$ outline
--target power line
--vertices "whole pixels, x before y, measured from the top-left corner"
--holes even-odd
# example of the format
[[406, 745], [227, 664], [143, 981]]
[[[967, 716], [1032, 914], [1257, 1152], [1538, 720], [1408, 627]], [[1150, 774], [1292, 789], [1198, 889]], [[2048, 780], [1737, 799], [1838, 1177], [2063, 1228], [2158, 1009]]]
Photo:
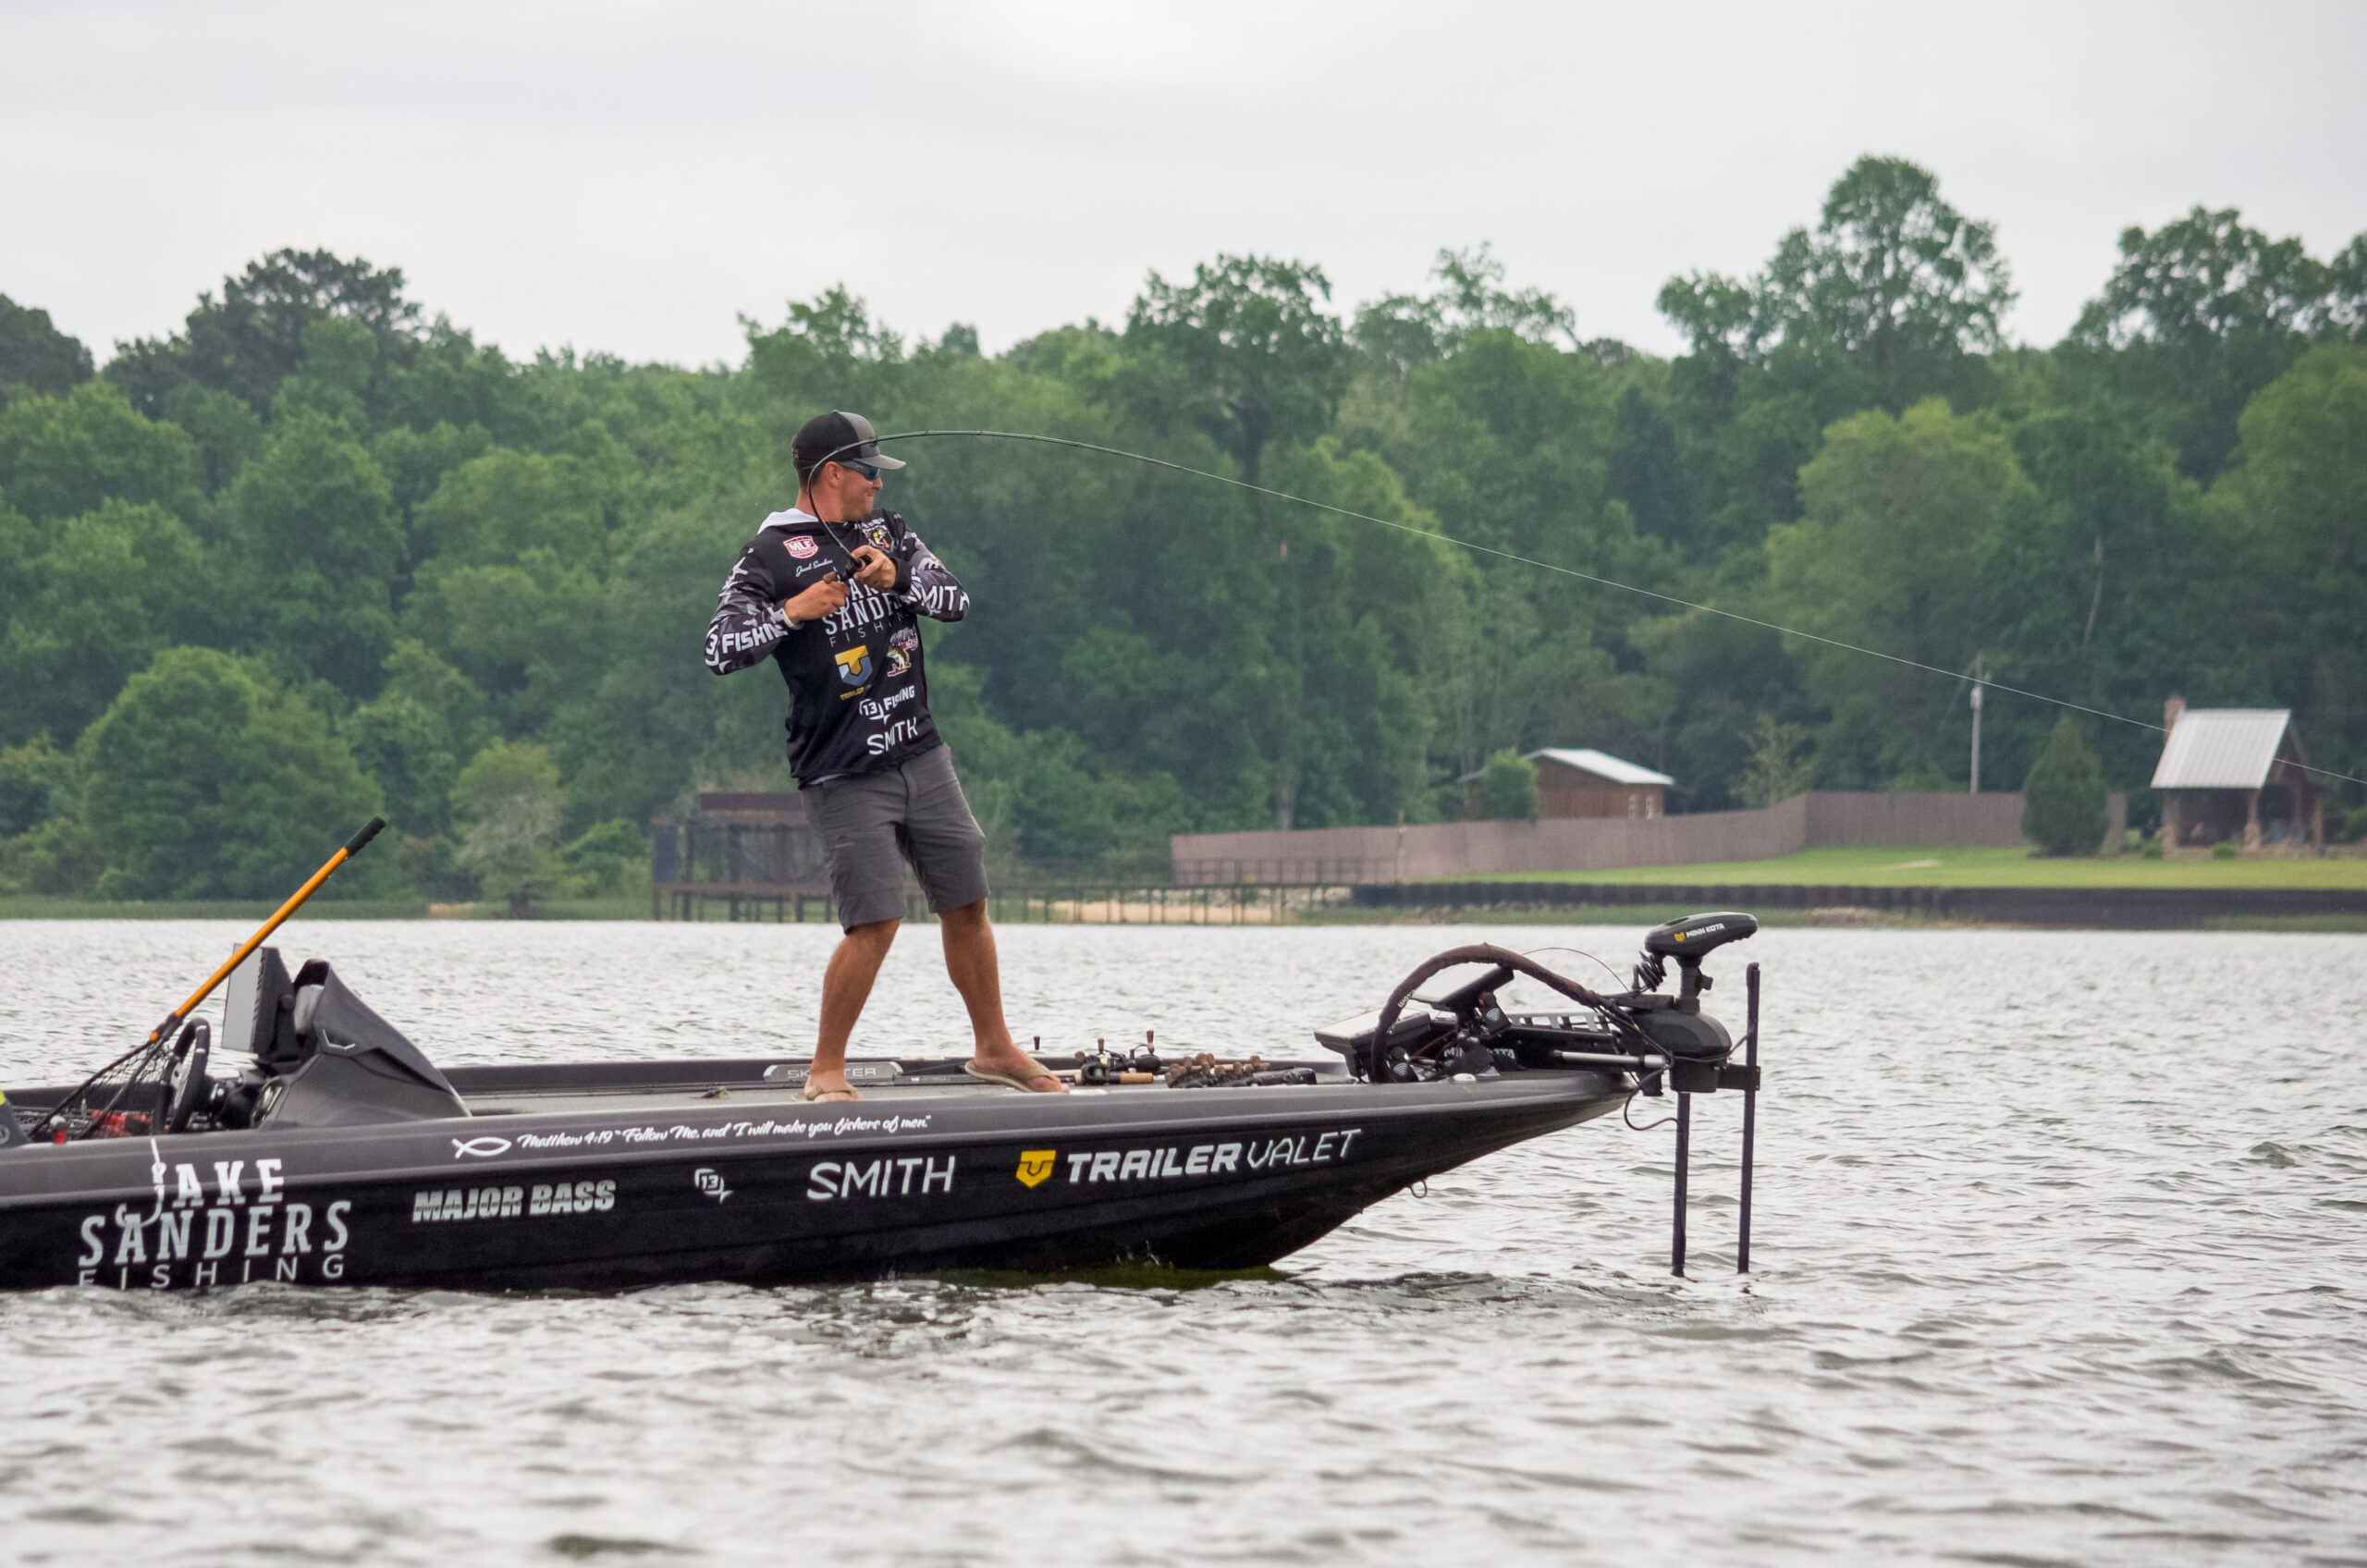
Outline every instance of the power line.
[[[1452, 544], [1466, 550], [1627, 593], [1957, 680], [1968, 679], [1962, 672], [1779, 624], [1426, 529], [1267, 487], [1239, 478], [1133, 451], [1087, 441], [1036, 434], [972, 429], [927, 429], [877, 435], [876, 442], [949, 436], [1003, 439], [1058, 446], [1124, 458], [1402, 532]], [[2114, 722], [2167, 735], [2165, 726], [2024, 689], [1982, 677], [1975, 684]], [[2367, 779], [2304, 764], [2295, 764], [2304, 772], [2347, 782], [2367, 784]], [[833, 460], [836, 451], [822, 460]]]

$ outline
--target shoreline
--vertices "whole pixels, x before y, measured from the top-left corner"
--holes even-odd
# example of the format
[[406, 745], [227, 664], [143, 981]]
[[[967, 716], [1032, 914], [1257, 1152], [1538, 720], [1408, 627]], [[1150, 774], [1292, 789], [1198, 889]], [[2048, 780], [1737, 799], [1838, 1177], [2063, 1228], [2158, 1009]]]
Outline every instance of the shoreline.
[[[1916, 910], [1835, 903], [1809, 907], [1760, 906], [1748, 896], [1691, 902], [1619, 902], [1552, 904], [1446, 904], [1416, 908], [1338, 905], [1288, 910], [1281, 920], [1171, 922], [1102, 918], [1097, 905], [1064, 907], [1061, 920], [1016, 919], [999, 912], [995, 924], [1005, 925], [1071, 925], [1153, 926], [1164, 929], [1345, 925], [1645, 927], [1722, 904], [1751, 912], [1769, 929], [1950, 930], [2164, 929], [2159, 924], [2076, 925], [1971, 917]], [[227, 921], [259, 924], [277, 907], [268, 900], [119, 901], [13, 895], [0, 897], [0, 921]], [[2206, 932], [2367, 935], [2367, 913], [2340, 911], [2204, 914], [2177, 928]], [[309, 903], [298, 918], [316, 920], [502, 921], [508, 917], [495, 904], [445, 905], [420, 900], [353, 900]], [[538, 909], [520, 924], [639, 922], [677, 925], [681, 921], [651, 922], [645, 899], [631, 897], [558, 901]], [[1753, 894], [1783, 884], [1719, 888], [1726, 894]], [[735, 924], [718, 917], [702, 924]]]

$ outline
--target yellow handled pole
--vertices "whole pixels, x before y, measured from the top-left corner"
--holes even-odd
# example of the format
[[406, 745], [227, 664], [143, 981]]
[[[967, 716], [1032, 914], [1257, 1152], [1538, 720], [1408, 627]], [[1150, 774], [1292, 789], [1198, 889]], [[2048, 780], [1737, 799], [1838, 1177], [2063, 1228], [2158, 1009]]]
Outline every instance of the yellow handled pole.
[[[383, 817], [374, 817], [342, 847], [204, 982], [135, 1047], [97, 1071], [55, 1106], [29, 1130], [34, 1138], [54, 1128], [57, 1142], [67, 1141], [59, 1119], [65, 1111], [110, 1072], [154, 1048], [184, 1021], [227, 976], [320, 888], [338, 867], [365, 847], [386, 826]], [[129, 1088], [134, 1079], [127, 1079], [108, 1103], [109, 1110]]]
[[148, 1036], [145, 1044], [153, 1045], [189, 1016], [208, 995], [325, 883], [331, 875], [366, 846], [386, 826], [383, 817], [374, 815], [368, 824], [328, 859], [276, 913]]

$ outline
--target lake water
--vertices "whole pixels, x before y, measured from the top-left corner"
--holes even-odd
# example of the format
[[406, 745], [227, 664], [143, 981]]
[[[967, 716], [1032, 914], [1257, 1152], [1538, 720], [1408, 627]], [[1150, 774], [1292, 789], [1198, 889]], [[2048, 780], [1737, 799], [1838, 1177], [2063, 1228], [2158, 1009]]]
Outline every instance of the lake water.
[[[1711, 961], [1735, 1023], [1745, 959], [1763, 964], [1768, 998], [1753, 1276], [1731, 1273], [1738, 1096], [1698, 1102], [1692, 1280], [1666, 1275], [1670, 1132], [1598, 1121], [1491, 1158], [1385, 1203], [1267, 1276], [1186, 1289], [916, 1280], [835, 1289], [668, 1288], [616, 1296], [499, 1296], [259, 1286], [170, 1299], [64, 1289], [0, 1298], [0, 1551], [23, 1562], [1073, 1563], [2367, 1563], [2367, 939], [2322, 936], [1774, 930]], [[794, 926], [301, 923], [283, 935], [288, 955], [325, 957], [442, 1061], [783, 1051], [807, 1039], [829, 929]], [[1098, 1035], [1268, 1049], [1376, 1001], [1419, 957], [1461, 939], [1589, 949], [1625, 970], [1637, 932], [1563, 928], [1029, 928], [1001, 932], [1013, 1024], [1063, 1052]], [[56, 1082], [144, 1032], [241, 934], [215, 922], [0, 925], [0, 1082]], [[926, 927], [907, 932], [874, 999], [858, 1049], [952, 1048], [958, 1010]]]

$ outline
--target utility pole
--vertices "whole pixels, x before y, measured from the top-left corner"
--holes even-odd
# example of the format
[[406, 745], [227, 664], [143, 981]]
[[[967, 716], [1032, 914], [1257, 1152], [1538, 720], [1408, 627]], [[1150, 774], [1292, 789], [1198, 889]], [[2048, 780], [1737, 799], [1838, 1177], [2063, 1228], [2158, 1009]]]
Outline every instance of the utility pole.
[[1969, 699], [1972, 715], [1969, 778], [1969, 794], [1978, 795], [1981, 790], [1981, 721], [1983, 703], [1983, 656], [1977, 654]]

